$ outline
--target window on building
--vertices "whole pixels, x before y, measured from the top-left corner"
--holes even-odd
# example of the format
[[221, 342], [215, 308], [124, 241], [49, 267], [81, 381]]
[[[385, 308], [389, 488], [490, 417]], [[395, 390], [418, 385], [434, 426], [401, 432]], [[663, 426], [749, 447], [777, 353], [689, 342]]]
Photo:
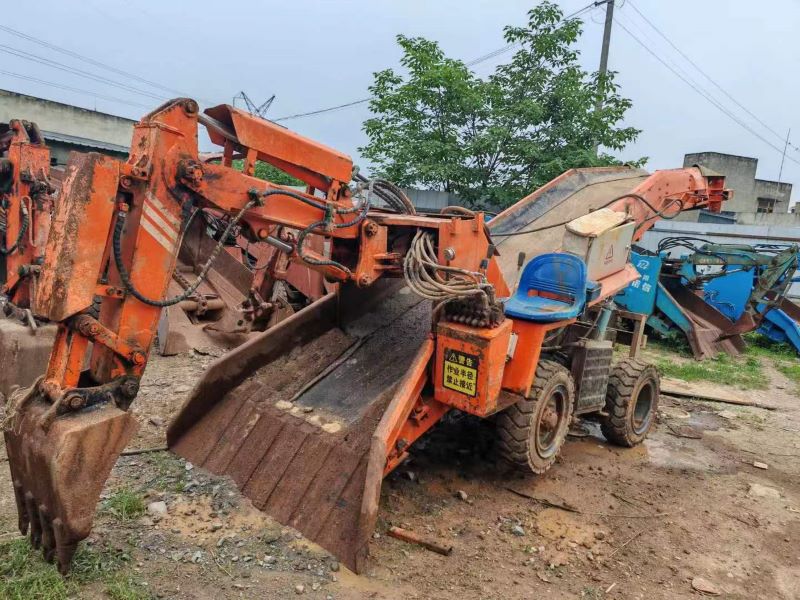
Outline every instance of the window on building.
[[775, 209], [776, 199], [772, 198], [759, 197], [757, 200], [757, 213], [773, 213]]

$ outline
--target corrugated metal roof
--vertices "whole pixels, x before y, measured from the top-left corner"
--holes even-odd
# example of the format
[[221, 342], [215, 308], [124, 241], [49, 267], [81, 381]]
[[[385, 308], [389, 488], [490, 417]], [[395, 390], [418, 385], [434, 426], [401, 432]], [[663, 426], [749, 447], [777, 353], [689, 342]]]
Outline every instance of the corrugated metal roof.
[[45, 142], [54, 141], [91, 148], [126, 154], [130, 153], [128, 147], [115, 144], [72, 135], [42, 130], [42, 133], [45, 138]]

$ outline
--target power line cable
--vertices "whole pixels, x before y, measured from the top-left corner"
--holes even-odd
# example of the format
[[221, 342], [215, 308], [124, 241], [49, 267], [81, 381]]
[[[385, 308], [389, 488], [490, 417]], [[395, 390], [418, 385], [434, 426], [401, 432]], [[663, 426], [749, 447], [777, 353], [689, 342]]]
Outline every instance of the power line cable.
[[[717, 99], [707, 90], [676, 64], [664, 59], [654, 52], [651, 48], [635, 35], [615, 16], [615, 22], [630, 36], [648, 52], [697, 93], [703, 97], [728, 117], [757, 138], [777, 151], [783, 153], [783, 150], [779, 148], [739, 118], [729, 109]], [[647, 34], [640, 31], [647, 39]], [[789, 157], [792, 160], [797, 161]]]
[[[743, 128], [779, 153], [783, 154], [783, 150], [779, 148], [740, 119], [689, 77], [683, 75], [675, 68], [657, 54], [646, 44], [635, 35], [615, 16], [614, 21], [632, 38], [650, 54], [686, 84], [694, 91], [699, 94], [719, 110]], [[790, 156], [786, 157], [799, 165], [799, 161]]]
[[[474, 66], [495, 57], [505, 53], [510, 50], [521, 45], [521, 42], [514, 42], [484, 55], [464, 64], [468, 67]], [[562, 18], [556, 25], [559, 26], [568, 21], [582, 14], [587, 11], [595, 8], [606, 3], [608, 0], [598, 0], [587, 5]]]
[[[25, 33], [4, 25], [0, 24], [0, 30], [23, 39], [54, 51], [76, 59], [86, 63], [135, 80], [160, 90], [181, 96], [186, 96], [190, 94], [168, 87], [130, 72], [123, 70], [94, 59]], [[213, 104], [215, 102], [199, 98], [202, 101], [208, 104]]]
[[365, 103], [371, 100], [371, 97], [368, 97], [332, 107], [320, 109], [313, 111], [291, 115], [275, 119], [273, 121], [278, 122], [309, 116], [335, 111]]
[[[678, 53], [688, 62], [706, 79], [741, 109], [758, 122], [763, 127], [777, 137], [781, 142], [785, 142], [785, 136], [772, 128], [730, 94], [726, 88], [718, 83], [709, 75], [693, 60], [674, 43], [670, 38], [639, 10], [632, 0], [630, 2], [631, 8]], [[800, 149], [789, 143], [790, 147], [796, 150]]]
[[[366, 103], [370, 101], [372, 97], [368, 97], [331, 107], [319, 109], [313, 111], [295, 114], [273, 119], [274, 122], [278, 122], [322, 114], [339, 110]], [[465, 63], [465, 66], [471, 67], [502, 54], [522, 44], [519, 42], [514, 42]], [[567, 21], [576, 17], [586, 11], [606, 3], [607, 0], [597, 0], [561, 19], [556, 25], [560, 25]]]
[[112, 80], [102, 76], [96, 75], [56, 61], [30, 53], [16, 49], [6, 45], [0, 44], [0, 51], [20, 58], [73, 74], [107, 85], [157, 100], [162, 101], [168, 98]]
[[86, 95], [101, 99], [144, 108], [152, 108], [144, 104], [96, 93], [86, 90], [33, 77], [26, 75], [0, 70], [0, 74], [37, 83]]

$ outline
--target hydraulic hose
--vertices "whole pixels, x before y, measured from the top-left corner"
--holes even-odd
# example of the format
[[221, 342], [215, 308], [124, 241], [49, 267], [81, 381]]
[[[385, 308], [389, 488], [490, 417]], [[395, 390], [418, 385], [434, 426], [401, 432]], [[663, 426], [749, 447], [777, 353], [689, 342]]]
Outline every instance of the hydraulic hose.
[[[125, 289], [134, 297], [145, 304], [161, 308], [171, 306], [189, 298], [197, 289], [205, 279], [211, 267], [224, 246], [226, 240], [231, 232], [243, 216], [245, 212], [257, 204], [257, 200], [251, 200], [244, 206], [228, 224], [220, 239], [199, 273], [195, 281], [191, 284], [180, 294], [171, 298], [163, 300], [148, 298], [136, 289], [122, 260], [122, 245], [121, 240], [127, 216], [126, 211], [119, 211], [112, 238], [113, 253], [115, 264]], [[187, 226], [191, 221], [191, 216]]]
[[[489, 296], [493, 294], [493, 287], [486, 280], [485, 276], [481, 273], [443, 265], [438, 262], [431, 233], [420, 230], [416, 233], [404, 261], [404, 277], [410, 289], [419, 296], [438, 302], [436, 309], [455, 299], [480, 296], [486, 306], [489, 302]], [[442, 274], [450, 275], [449, 279], [442, 276]]]
[[[349, 276], [352, 271], [344, 265], [334, 260], [320, 260], [307, 256], [304, 251], [304, 245], [306, 237], [319, 227], [324, 227], [329, 224], [329, 220], [321, 220], [310, 225], [301, 231], [298, 236], [297, 245], [297, 252], [302, 261], [315, 266], [331, 266], [340, 270]], [[361, 211], [357, 217], [348, 222], [333, 225], [338, 229], [358, 226], [365, 219], [370, 208], [370, 198], [368, 194]], [[337, 210], [338, 214], [346, 214], [350, 210]], [[328, 219], [328, 213], [326, 213], [326, 219]]]
[[28, 208], [24, 202], [21, 203], [22, 207], [22, 219], [21, 226], [14, 244], [10, 247], [5, 247], [4, 243], [0, 242], [0, 255], [9, 255], [14, 253], [18, 248], [28, 230], [30, 217]]

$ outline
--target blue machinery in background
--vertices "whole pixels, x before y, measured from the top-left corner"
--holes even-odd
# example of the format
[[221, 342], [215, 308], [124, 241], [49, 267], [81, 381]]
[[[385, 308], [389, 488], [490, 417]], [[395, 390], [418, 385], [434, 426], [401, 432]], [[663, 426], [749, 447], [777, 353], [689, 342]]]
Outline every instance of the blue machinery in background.
[[[714, 306], [734, 322], [739, 320], [746, 308], [748, 300], [748, 294], [755, 275], [755, 269], [743, 270], [712, 280], [705, 286], [704, 293], [706, 302]], [[757, 311], [763, 317], [757, 331], [775, 342], [791, 344], [800, 354], [800, 322], [788, 314], [784, 308], [792, 310], [782, 302], [781, 307], [759, 302], [757, 306]]]
[[[800, 353], [800, 308], [784, 297], [798, 267], [798, 246], [754, 246], [709, 244], [702, 240], [687, 238], [665, 238], [659, 246], [659, 254], [654, 254], [643, 250], [631, 252], [631, 261], [643, 277], [618, 294], [614, 301], [629, 312], [647, 315], [647, 326], [663, 337], [686, 337], [696, 358], [700, 359], [712, 356], [721, 351], [736, 354], [744, 349], [743, 333], [756, 330], [774, 341], [789, 343]], [[691, 249], [690, 254], [677, 258], [670, 258], [669, 250], [677, 247]]]

